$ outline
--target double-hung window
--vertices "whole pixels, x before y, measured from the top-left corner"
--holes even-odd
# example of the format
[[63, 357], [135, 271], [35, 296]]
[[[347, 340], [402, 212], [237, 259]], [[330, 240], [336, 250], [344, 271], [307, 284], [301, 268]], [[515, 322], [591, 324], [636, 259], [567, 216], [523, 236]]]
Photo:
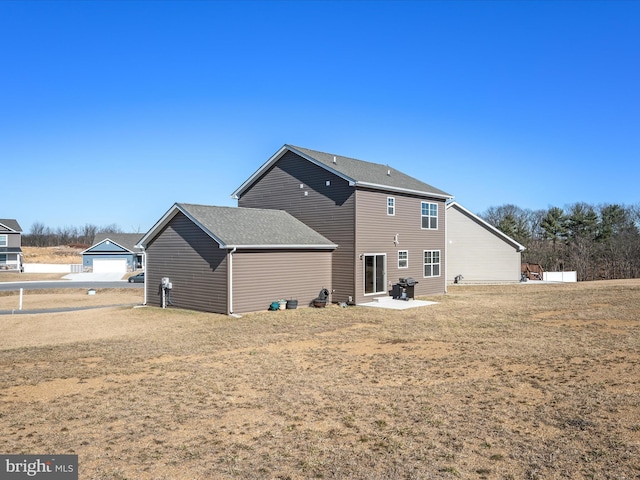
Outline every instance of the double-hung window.
[[438, 229], [438, 207], [437, 203], [421, 202], [421, 229]]
[[8, 236], [6, 235], [0, 235], [0, 247], [7, 247], [8, 245]]
[[408, 268], [408, 251], [406, 250], [399, 250], [398, 253], [398, 267], [399, 269]]
[[434, 250], [432, 251], [424, 251], [424, 277], [436, 277], [440, 276], [440, 250]]
[[392, 216], [396, 215], [395, 214], [395, 197], [387, 197], [387, 215]]

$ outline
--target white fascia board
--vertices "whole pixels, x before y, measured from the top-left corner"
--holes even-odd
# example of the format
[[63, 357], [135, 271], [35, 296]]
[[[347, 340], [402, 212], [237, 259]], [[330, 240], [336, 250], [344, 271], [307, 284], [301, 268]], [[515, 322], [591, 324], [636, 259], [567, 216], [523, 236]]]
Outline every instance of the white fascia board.
[[[93, 245], [87, 249], [81, 252], [81, 254], [84, 254], [88, 252], [99, 245], [103, 244], [108, 241], [121, 248], [127, 252], [131, 253], [135, 253], [134, 252], [114, 241], [108, 237], [103, 240]], [[117, 252], [110, 252], [110, 254], [119, 253]], [[92, 253], [94, 252], [89, 252]]]
[[392, 186], [376, 184], [364, 182], [356, 182], [355, 185], [358, 186], [375, 189], [403, 193], [416, 194], [421, 196], [425, 196], [446, 199], [444, 200], [452, 199], [454, 196], [432, 193], [428, 192], [409, 189], [405, 189], [400, 187], [392, 187]]
[[494, 227], [487, 222], [464, 207], [457, 202], [454, 201], [446, 205], [446, 208], [456, 207], [469, 216], [470, 216], [483, 224], [487, 228], [507, 242], [515, 246], [518, 250], [520, 252], [524, 251], [526, 248], [500, 230]]
[[288, 149], [286, 144], [273, 155], [238, 188], [231, 194], [231, 198], [236, 200], [240, 198], [241, 194], [258, 178], [280, 158], [284, 155], [284, 154]]
[[325, 164], [316, 160], [293, 147], [285, 143], [281, 148], [237, 189], [231, 194], [231, 199], [239, 199], [243, 192], [251, 185], [267, 170], [274, 164], [288, 151], [292, 152], [310, 162], [349, 182], [349, 186], [355, 186], [356, 184], [355, 180], [331, 168]]
[[4, 224], [0, 223], [0, 226], [3, 227], [9, 231], [9, 233], [22, 233], [15, 230], [13, 229]]
[[177, 204], [174, 204], [151, 228], [139, 241], [139, 244], [146, 248], [148, 241], [154, 237], [158, 231], [166, 225], [175, 215], [179, 211]]
[[279, 244], [275, 245], [265, 245], [262, 244], [258, 245], [220, 245], [220, 248], [233, 249], [235, 248], [240, 249], [321, 249], [332, 250], [338, 247], [334, 244], [328, 245], [324, 244], [320, 245], [283, 245]]
[[302, 157], [308, 161], [316, 165], [345, 180], [349, 183], [349, 186], [355, 186], [357, 183], [353, 178], [349, 177], [325, 164], [325, 163], [320, 162], [289, 145], [285, 145], [286, 148], [296, 154]]
[[143, 236], [139, 242], [139, 244], [145, 251], [149, 241], [156, 236], [158, 232], [168, 224], [178, 212], [182, 213], [218, 243], [222, 245], [225, 244], [211, 232], [196, 220], [177, 203], [172, 206], [154, 226]]
[[205, 233], [213, 239], [217, 243], [222, 247], [226, 246], [224, 241], [218, 237], [190, 214], [185, 210], [178, 205], [177, 206], [180, 212], [181, 212]]

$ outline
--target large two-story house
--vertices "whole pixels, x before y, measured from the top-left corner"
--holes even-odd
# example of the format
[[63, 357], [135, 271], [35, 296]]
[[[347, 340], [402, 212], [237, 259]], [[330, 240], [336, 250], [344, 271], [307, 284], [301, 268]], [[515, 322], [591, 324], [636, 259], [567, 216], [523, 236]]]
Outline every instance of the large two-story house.
[[329, 290], [331, 301], [352, 304], [366, 303], [380, 296], [387, 296], [399, 279], [410, 277], [418, 281], [413, 290], [416, 296], [444, 293], [446, 287], [445, 242], [446, 238], [445, 203], [452, 195], [388, 166], [288, 145], [284, 145], [231, 195], [238, 200], [238, 208], [175, 204], [141, 240], [147, 258], [145, 294], [147, 303], [158, 305], [163, 301], [161, 282], [164, 277], [171, 280], [171, 303], [176, 306], [228, 314], [267, 309], [270, 300], [295, 297], [301, 305], [309, 305], [320, 290]]
[[452, 195], [388, 166], [288, 145], [284, 145], [233, 193], [240, 207], [279, 209], [286, 211], [330, 240], [337, 245], [332, 257], [332, 298], [333, 302], [364, 303], [376, 296], [388, 295], [393, 285], [401, 278], [412, 277], [418, 282], [415, 288], [415, 295], [437, 294], [445, 292], [445, 203]]
[[22, 230], [16, 219], [0, 219], [0, 269], [7, 270], [21, 270], [23, 265], [21, 243]]

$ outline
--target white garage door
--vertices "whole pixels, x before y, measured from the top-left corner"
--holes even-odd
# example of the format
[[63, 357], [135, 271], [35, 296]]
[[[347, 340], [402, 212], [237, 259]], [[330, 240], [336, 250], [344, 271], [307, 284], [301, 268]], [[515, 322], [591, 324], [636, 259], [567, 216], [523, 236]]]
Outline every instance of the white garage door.
[[127, 269], [127, 263], [126, 259], [94, 259], [93, 264], [93, 269], [94, 273], [110, 273], [114, 272], [121, 273], [126, 273]]

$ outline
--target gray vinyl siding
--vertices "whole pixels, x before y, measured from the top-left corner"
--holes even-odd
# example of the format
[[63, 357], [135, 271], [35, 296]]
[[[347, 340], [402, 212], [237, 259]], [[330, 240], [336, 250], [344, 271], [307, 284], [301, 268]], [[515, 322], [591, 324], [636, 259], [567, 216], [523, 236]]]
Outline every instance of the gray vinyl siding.
[[[284, 210], [339, 246], [332, 254], [332, 288], [334, 292], [331, 299], [335, 302], [346, 302], [355, 295], [354, 284], [355, 253], [354, 249], [355, 237], [355, 189], [339, 177], [291, 152], [287, 152], [283, 157], [244, 193], [238, 201], [240, 207], [277, 209]], [[328, 180], [330, 185], [325, 185]]]
[[0, 235], [7, 235], [7, 248], [17, 248], [21, 247], [21, 233], [12, 232], [8, 230], [0, 230]]
[[161, 294], [160, 285], [162, 277], [169, 277], [173, 285], [171, 299], [174, 307], [227, 314], [227, 251], [219, 248], [217, 243], [181, 213], [178, 213], [159, 234], [152, 239], [146, 248], [146, 271], [145, 288], [147, 288], [147, 302], [151, 305], [161, 306]]
[[464, 276], [464, 283], [494, 283], [519, 282], [521, 267], [521, 254], [516, 247], [510, 244], [480, 223], [454, 207], [450, 207], [447, 212], [448, 259], [447, 278], [449, 282], [453, 282], [455, 276], [460, 275]]
[[233, 310], [238, 313], [267, 310], [270, 304], [278, 299], [297, 299], [299, 307], [307, 307], [323, 288], [331, 289], [331, 251], [283, 250], [237, 250], [233, 255], [232, 263], [233, 293]]
[[[386, 254], [386, 278], [388, 290], [403, 277], [413, 277], [419, 282], [415, 288], [415, 295], [420, 296], [445, 293], [445, 202], [441, 200], [362, 189], [358, 189], [356, 195], [357, 203], [356, 212], [357, 216], [356, 239], [356, 303], [370, 302], [376, 295], [364, 295], [364, 263], [362, 256], [366, 254]], [[439, 250], [441, 259], [440, 277], [423, 278], [423, 254], [424, 250]], [[438, 230], [421, 229], [421, 201], [438, 204]], [[399, 269], [397, 258], [399, 249], [408, 251], [408, 268]], [[395, 198], [395, 215], [391, 216], [387, 215], [387, 199], [390, 195]], [[396, 233], [399, 241], [397, 246], [394, 242]]]

